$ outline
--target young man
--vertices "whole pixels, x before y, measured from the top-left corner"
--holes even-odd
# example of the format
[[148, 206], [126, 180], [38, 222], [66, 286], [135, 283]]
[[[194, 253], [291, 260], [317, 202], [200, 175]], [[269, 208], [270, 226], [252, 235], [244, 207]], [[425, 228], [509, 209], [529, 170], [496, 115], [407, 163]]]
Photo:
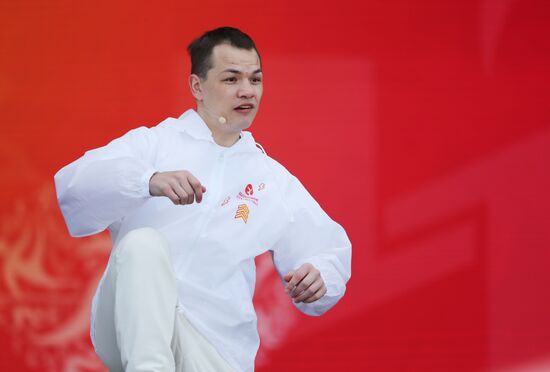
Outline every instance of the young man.
[[169, 118], [155, 127], [134, 129], [103, 147], [86, 152], [84, 156], [60, 170], [55, 176], [58, 200], [71, 235], [76, 237], [94, 234], [107, 228], [112, 236], [113, 248], [110, 259], [93, 301], [91, 335], [96, 352], [111, 371], [253, 371], [259, 340], [252, 300], [255, 282], [254, 257], [268, 250], [272, 252], [275, 267], [285, 283], [286, 291], [299, 310], [310, 315], [322, 315], [342, 297], [350, 275], [351, 245], [343, 229], [329, 218], [296, 178], [257, 147], [251, 134], [243, 130], [251, 125], [260, 104], [263, 88], [261, 62], [254, 42], [245, 34], [234, 28], [224, 27], [206, 33], [189, 45], [193, 69], [188, 82], [197, 103], [197, 110], [188, 110], [178, 119]]

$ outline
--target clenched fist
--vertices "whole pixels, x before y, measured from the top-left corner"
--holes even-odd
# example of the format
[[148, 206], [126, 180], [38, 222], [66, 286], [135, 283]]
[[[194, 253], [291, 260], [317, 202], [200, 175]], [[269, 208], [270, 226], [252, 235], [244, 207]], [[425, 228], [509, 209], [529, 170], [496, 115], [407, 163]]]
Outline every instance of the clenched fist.
[[202, 195], [206, 192], [206, 188], [188, 171], [183, 170], [179, 171], [157, 172], [152, 175], [149, 182], [149, 191], [152, 196], [167, 196], [174, 204], [179, 205], [192, 204], [195, 199], [198, 204], [202, 201]]

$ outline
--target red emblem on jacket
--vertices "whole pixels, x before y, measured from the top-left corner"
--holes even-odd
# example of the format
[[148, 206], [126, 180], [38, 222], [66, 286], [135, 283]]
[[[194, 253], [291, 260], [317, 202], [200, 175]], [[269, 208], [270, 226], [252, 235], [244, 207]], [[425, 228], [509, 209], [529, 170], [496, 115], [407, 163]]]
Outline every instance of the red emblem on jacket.
[[248, 184], [245, 188], [245, 194], [249, 196], [253, 195], [254, 191], [253, 190], [253, 186], [250, 184]]

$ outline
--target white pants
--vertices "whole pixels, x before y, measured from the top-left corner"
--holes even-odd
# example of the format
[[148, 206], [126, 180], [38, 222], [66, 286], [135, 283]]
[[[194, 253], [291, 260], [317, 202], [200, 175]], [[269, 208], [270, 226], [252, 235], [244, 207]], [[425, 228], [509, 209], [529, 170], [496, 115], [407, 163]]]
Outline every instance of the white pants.
[[175, 276], [170, 261], [167, 242], [162, 235], [152, 228], [139, 228], [126, 234], [112, 252], [106, 273], [96, 299], [96, 313], [93, 327], [95, 350], [99, 357], [111, 372], [217, 372], [234, 371], [207, 340], [192, 326], [177, 308], [178, 299]]

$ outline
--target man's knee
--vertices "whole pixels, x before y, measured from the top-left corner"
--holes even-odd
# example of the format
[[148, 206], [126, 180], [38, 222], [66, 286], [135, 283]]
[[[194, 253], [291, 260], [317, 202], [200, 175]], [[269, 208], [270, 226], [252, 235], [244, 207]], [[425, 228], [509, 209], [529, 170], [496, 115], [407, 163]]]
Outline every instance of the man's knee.
[[137, 260], [145, 262], [151, 262], [151, 260], [168, 258], [169, 252], [168, 243], [164, 236], [154, 229], [147, 227], [130, 230], [122, 239], [119, 244], [117, 255], [125, 260]]

